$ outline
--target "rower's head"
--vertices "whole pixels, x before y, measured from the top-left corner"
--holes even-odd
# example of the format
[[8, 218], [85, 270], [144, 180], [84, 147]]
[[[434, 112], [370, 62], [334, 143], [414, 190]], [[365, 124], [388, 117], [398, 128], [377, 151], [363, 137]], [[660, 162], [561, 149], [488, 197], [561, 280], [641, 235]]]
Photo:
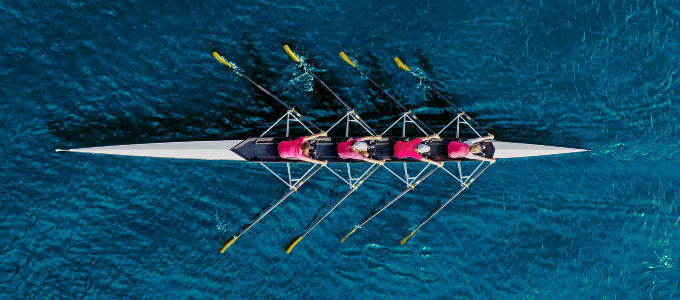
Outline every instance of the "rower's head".
[[366, 151], [368, 148], [368, 144], [365, 142], [360, 141], [355, 143], [352, 146], [353, 150], [360, 151]]
[[356, 142], [351, 146], [353, 151], [365, 157], [367, 157], [369, 156], [368, 149], [368, 145], [367, 143], [362, 141], [357, 141], [359, 142]]
[[304, 141], [301, 145], [302, 152], [305, 156], [309, 157], [310, 155], [310, 143], [308, 141]]
[[430, 151], [430, 147], [428, 145], [424, 144], [420, 144], [416, 147], [416, 151], [420, 153], [428, 153]]
[[482, 152], [482, 147], [478, 144], [473, 144], [469, 146], [469, 152], [473, 154], [478, 154]]

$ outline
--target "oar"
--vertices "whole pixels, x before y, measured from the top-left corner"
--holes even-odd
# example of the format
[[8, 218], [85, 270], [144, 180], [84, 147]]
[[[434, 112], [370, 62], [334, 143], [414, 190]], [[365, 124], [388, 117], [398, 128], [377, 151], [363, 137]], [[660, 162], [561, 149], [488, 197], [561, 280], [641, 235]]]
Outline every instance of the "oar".
[[416, 182], [396, 197], [390, 201], [379, 210], [371, 215], [365, 220], [360, 224], [358, 225], [341, 240], [342, 244], [350, 235], [356, 231], [356, 229], [360, 228], [396, 201], [407, 193], [413, 190], [420, 182], [424, 180], [428, 177], [438, 169], [438, 167], [429, 172], [420, 179], [416, 181]]
[[420, 80], [438, 96], [445, 101], [455, 109], [463, 116], [468, 120], [471, 121], [488, 135], [491, 134], [479, 124], [462, 110], [451, 102], [437, 91], [426, 79], [418, 75], [413, 72], [404, 64], [402, 62], [398, 57], [393, 58], [397, 64], [400, 68], [405, 70]]
[[220, 55], [216, 52], [213, 52], [213, 55], [218, 61], [232, 69], [232, 70], [268, 95], [270, 96], [284, 106], [291, 112], [295, 112], [297, 116], [304, 120], [307, 124], [313, 127], [318, 131], [321, 132], [322, 130], [314, 124], [308, 119], [295, 110], [263, 87], [258, 84], [239, 70], [236, 67], [236, 66], [228, 62]]
[[290, 253], [290, 252], [301, 239], [303, 238], [312, 230], [324, 219], [336, 208], [349, 196], [358, 189], [360, 185], [378, 169], [381, 165], [376, 165], [369, 173], [360, 180], [359, 180], [357, 184], [353, 186], [351, 190], [343, 197], [327, 212], [317, 221], [306, 231], [300, 236], [291, 243], [286, 249], [286, 253]]
[[327, 85], [298, 58], [296, 54], [292, 51], [288, 45], [284, 45], [285, 50], [292, 60], [298, 63], [305, 72], [310, 74], [316, 80], [328, 91], [340, 102], [344, 105], [351, 115], [355, 117], [372, 135], [377, 135], [364, 120], [360, 118], [358, 114], [356, 114], [355, 110], [346, 103]]
[[434, 131], [425, 124], [409, 109], [404, 106], [378, 84], [365, 74], [357, 67], [355, 63], [351, 61], [347, 55], [343, 52], [340, 52], [340, 56], [349, 64], [357, 70], [358, 70], [360, 74], [364, 77], [372, 84], [385, 94], [405, 112], [412, 116], [415, 121], [421, 126], [429, 130], [430, 134], [434, 134]]
[[235, 236], [228, 240], [220, 251], [222, 254], [232, 244], [247, 231], [281, 203], [288, 197], [299, 189], [299, 187], [309, 179], [324, 166], [319, 165], [315, 170], [303, 178], [294, 185], [292, 189], [272, 206], [259, 216], [255, 221], [251, 223], [247, 226], [239, 233]]
[[464, 190], [469, 187], [469, 185], [481, 175], [493, 162], [491, 162], [487, 165], [461, 188], [461, 189], [443, 204], [426, 218], [420, 225], [407, 236], [401, 240], [401, 246], [420, 229], [424, 225], [439, 212], [448, 204], [455, 198]]

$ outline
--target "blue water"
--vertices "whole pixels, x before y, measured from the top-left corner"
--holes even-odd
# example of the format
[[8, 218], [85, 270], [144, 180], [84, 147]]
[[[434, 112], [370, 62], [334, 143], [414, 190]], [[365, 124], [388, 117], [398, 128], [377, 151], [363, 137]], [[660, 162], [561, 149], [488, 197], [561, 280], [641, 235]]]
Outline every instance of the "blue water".
[[[0, 146], [0, 239], [0, 296], [5, 299], [668, 299], [680, 299], [679, 153], [680, 5], [677, 1], [402, 1], [255, 1], [251, 2], [183, 1], [5, 1], [0, 2]], [[228, 162], [204, 162], [54, 153], [54, 149], [165, 141], [237, 139], [259, 135], [286, 110], [217, 62], [210, 53], [217, 50], [255, 80], [326, 128], [345, 111], [298, 69], [282, 49], [288, 44], [375, 128], [382, 131], [399, 113], [337, 55], [345, 50], [373, 78], [419, 114], [434, 129], [449, 122], [441, 113], [445, 106], [392, 61], [395, 55], [427, 78], [501, 140], [590, 149], [589, 153], [499, 161], [403, 246], [398, 242], [458, 188], [449, 177], [436, 173], [340, 245], [339, 240], [372, 211], [405, 188], [382, 169], [286, 255], [284, 248], [347, 190], [327, 170], [320, 173], [221, 255], [220, 246], [285, 192], [285, 186], [260, 166]]]

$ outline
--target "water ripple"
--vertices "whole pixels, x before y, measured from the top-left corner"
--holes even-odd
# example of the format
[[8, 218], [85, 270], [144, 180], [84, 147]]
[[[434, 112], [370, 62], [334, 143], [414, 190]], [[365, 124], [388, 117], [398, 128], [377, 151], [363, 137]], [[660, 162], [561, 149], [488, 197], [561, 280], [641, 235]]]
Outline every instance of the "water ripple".
[[[680, 6], [674, 1], [635, 2], [549, 1], [476, 3], [439, 1], [303, 2], [200, 2], [6, 1], [0, 5], [0, 32], [4, 38], [0, 60], [0, 140], [0, 226], [3, 230], [0, 294], [3, 298], [192, 299], [240, 298], [369, 299], [378, 298], [557, 299], [676, 299], [680, 254], [678, 195], [678, 88], [680, 80], [679, 40], [675, 32], [680, 22]], [[222, 254], [218, 251], [224, 242], [285, 193], [284, 187], [260, 166], [237, 163], [187, 161], [53, 153], [54, 149], [148, 142], [235, 139], [258, 135], [286, 110], [214, 60], [210, 52], [218, 51], [245, 73], [326, 129], [345, 111], [289, 59], [281, 46], [288, 44], [375, 129], [385, 129], [399, 110], [338, 57], [344, 51], [367, 73], [435, 129], [449, 122], [452, 111], [413, 78], [394, 65], [396, 55], [502, 140], [591, 149], [589, 153], [501, 161], [402, 246], [398, 242], [458, 187], [443, 175], [432, 176], [341, 244], [340, 239], [364, 218], [405, 188], [381, 169], [287, 255], [283, 250], [346, 191], [330, 173], [323, 171]]]

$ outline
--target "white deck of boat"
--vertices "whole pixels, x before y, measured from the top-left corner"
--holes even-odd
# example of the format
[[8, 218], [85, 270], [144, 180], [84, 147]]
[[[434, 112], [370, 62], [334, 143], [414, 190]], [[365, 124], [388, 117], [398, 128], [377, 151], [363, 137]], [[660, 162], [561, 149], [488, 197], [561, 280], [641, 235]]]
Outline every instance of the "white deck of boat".
[[[221, 140], [219, 141], [201, 141], [137, 144], [84, 148], [65, 150], [57, 149], [56, 152], [72, 152], [130, 156], [185, 159], [218, 160], [245, 161], [242, 157], [229, 150], [243, 141], [239, 140]], [[589, 151], [581, 149], [529, 144], [492, 141], [495, 148], [494, 158], [501, 159], [527, 157], [551, 155]]]
[[570, 153], [583, 152], [588, 150], [550, 146], [530, 144], [516, 143], [493, 141], [493, 145], [495, 149], [494, 158], [498, 159], [513, 158], [527, 157], [551, 155]]
[[191, 159], [212, 160], [221, 160], [244, 161], [244, 159], [230, 150], [230, 149], [242, 142], [242, 140], [222, 140], [218, 141], [201, 141], [179, 142], [140, 144], [110, 146], [98, 147], [84, 148], [65, 150], [57, 149], [56, 152], [72, 152], [132, 156], [163, 158]]

